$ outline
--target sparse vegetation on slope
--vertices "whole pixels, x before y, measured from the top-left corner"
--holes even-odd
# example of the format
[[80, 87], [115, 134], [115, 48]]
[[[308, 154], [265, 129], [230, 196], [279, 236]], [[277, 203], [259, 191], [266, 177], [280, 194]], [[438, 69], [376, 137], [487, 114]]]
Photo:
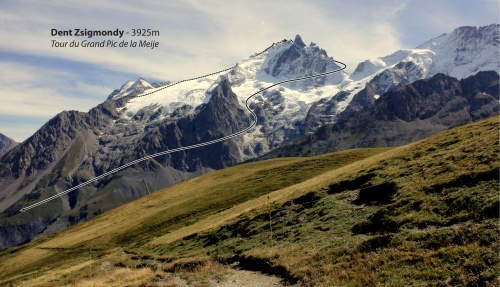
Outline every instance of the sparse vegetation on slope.
[[[198, 227], [197, 232], [224, 222], [228, 218], [222, 218], [220, 222], [209, 222], [201, 227], [198, 222], [208, 216], [212, 216], [253, 199], [280, 189], [294, 185], [323, 173], [388, 150], [388, 149], [362, 149], [310, 158], [291, 158], [251, 163], [211, 173], [201, 177], [186, 181], [131, 203], [115, 209], [87, 222], [75, 226], [56, 235], [22, 246], [9, 249], [0, 254], [0, 278], [8, 278], [12, 275], [25, 274], [21, 277], [30, 278], [40, 276], [39, 270], [63, 268], [70, 262], [81, 262], [89, 259], [85, 254], [92, 253], [95, 257], [110, 253], [115, 248], [129, 248], [147, 243], [157, 237], [181, 230], [180, 238], [191, 233], [182, 234], [183, 228], [196, 223]], [[246, 211], [239, 210], [234, 214], [230, 214], [230, 219]], [[250, 210], [256, 207], [249, 205]]]
[[[175, 272], [201, 285], [208, 283], [198, 278], [225, 276], [220, 264], [238, 264], [244, 268], [278, 274], [292, 282], [300, 281], [305, 286], [398, 286], [419, 285], [442, 286], [498, 286], [500, 265], [498, 256], [499, 242], [499, 116], [444, 132], [425, 140], [392, 150], [354, 150], [311, 158], [286, 158], [241, 165], [187, 181], [111, 211], [57, 235], [0, 253], [0, 284], [36, 286], [61, 286], [107, 280], [109, 286], [119, 286], [108, 279], [125, 270], [142, 272], [142, 286], [156, 286], [166, 282], [166, 271]], [[108, 263], [111, 270], [107, 273], [99, 268]]]
[[348, 166], [327, 189], [315, 190], [295, 199], [272, 205], [270, 214], [264, 209], [244, 216], [210, 233], [188, 238], [169, 245], [159, 245], [151, 251], [173, 260], [197, 255], [227, 261], [253, 262], [255, 268], [302, 280], [307, 285], [364, 286], [368, 285], [401, 286], [428, 284], [440, 286], [454, 285], [469, 286], [498, 286], [499, 270], [499, 176], [499, 135], [498, 117], [446, 132], [426, 140], [383, 154], [384, 158], [375, 157]]

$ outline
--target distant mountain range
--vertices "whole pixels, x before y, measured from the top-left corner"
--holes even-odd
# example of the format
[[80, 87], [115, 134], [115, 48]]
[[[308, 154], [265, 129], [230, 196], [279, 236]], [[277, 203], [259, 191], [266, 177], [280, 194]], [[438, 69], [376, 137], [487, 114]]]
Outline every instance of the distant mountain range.
[[17, 145], [17, 143], [12, 139], [0, 133], [0, 158], [7, 152], [11, 149]]
[[[64, 111], [54, 117], [24, 142], [8, 150], [0, 159], [0, 248], [7, 248], [57, 231], [174, 183], [272, 152], [269, 156], [314, 154], [353, 147], [399, 145], [421, 139], [444, 129], [477, 120], [498, 113], [499, 24], [482, 27], [463, 27], [426, 42], [415, 49], [400, 50], [388, 56], [361, 62], [352, 74], [339, 73], [311, 80], [280, 85], [257, 96], [252, 106], [258, 117], [258, 124], [254, 131], [243, 136], [202, 148], [159, 157], [137, 165], [25, 213], [18, 212], [21, 208], [76, 185], [135, 159], [161, 151], [216, 139], [243, 129], [250, 124], [250, 116], [243, 106], [245, 99], [258, 90], [281, 80], [320, 73], [339, 68], [330, 56], [314, 43], [306, 45], [300, 37], [275, 43], [263, 52], [254, 54], [227, 71], [176, 83], [149, 83], [142, 78], [134, 82], [130, 81], [111, 93], [106, 101], [88, 112]], [[306, 146], [299, 150], [298, 145]]]

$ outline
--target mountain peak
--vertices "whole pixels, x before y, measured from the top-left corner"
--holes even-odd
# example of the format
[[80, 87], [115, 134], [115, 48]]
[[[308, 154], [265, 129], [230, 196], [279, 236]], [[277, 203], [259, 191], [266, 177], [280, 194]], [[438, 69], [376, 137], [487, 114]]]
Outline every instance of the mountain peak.
[[456, 45], [463, 46], [469, 45], [473, 43], [477, 45], [478, 44], [492, 44], [490, 43], [482, 43], [486, 41], [494, 42], [493, 44], [498, 45], [499, 24], [493, 24], [485, 26], [478, 27], [472, 26], [462, 26], [455, 29], [450, 33], [444, 33], [438, 37], [432, 39], [416, 47], [418, 49], [432, 49], [437, 46], [445, 44], [452, 44]]
[[[329, 57], [325, 50], [322, 49], [313, 42], [309, 47], [305, 44], [300, 35], [296, 35], [295, 40], [291, 43], [287, 43], [272, 50], [266, 55], [266, 58], [260, 69], [266, 74], [278, 79], [286, 79], [302, 77], [333, 70], [338, 68], [338, 65], [334, 62], [333, 58]], [[304, 88], [307, 86], [311, 87], [317, 85], [322, 85], [328, 82], [331, 84], [338, 84], [343, 78], [342, 74], [336, 74], [317, 80], [311, 80], [298, 83], [291, 83], [290, 87]]]
[[14, 147], [18, 144], [17, 142], [1, 133], [0, 134], [0, 157], [8, 151]]
[[113, 91], [113, 93], [108, 96], [108, 99], [116, 100], [130, 95], [135, 95], [143, 93], [145, 90], [154, 88], [154, 86], [141, 77], [136, 81], [134, 82], [130, 80], [129, 80], [118, 90]]
[[306, 47], [306, 45], [303, 41], [300, 35], [296, 34], [298, 35], [295, 36], [294, 43], [300, 46], [301, 47]]
[[151, 84], [141, 77], [131, 86], [134, 87], [134, 90], [141, 87], [146, 89], [150, 88], [154, 88], [153, 87]]
[[457, 28], [451, 32], [430, 40], [418, 46], [417, 49], [424, 49], [432, 51], [434, 55], [432, 57], [433, 65], [429, 69], [429, 76], [439, 73], [443, 73], [460, 79], [474, 74], [479, 71], [492, 70], [498, 70], [499, 64], [499, 24], [493, 24], [486, 26], [479, 27], [471, 26], [464, 26]]
[[[377, 75], [375, 80], [384, 78], [386, 81], [385, 86], [391, 88], [395, 82], [399, 82], [400, 75], [406, 75], [408, 83], [421, 78], [426, 78], [441, 73], [460, 79], [473, 75], [480, 71], [493, 70], [497, 71], [499, 66], [499, 24], [493, 24], [486, 26], [479, 27], [469, 26], [463, 26], [455, 29], [449, 33], [444, 33], [439, 36], [427, 41], [413, 49], [403, 49], [387, 56], [365, 61], [359, 64], [349, 78], [356, 81]], [[388, 91], [385, 89], [377, 93]]]

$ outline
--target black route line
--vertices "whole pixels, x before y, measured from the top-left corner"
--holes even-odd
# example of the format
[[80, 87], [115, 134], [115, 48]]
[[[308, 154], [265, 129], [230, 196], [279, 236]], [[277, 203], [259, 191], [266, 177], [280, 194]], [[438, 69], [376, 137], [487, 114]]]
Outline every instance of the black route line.
[[[249, 127], [230, 135], [217, 139], [201, 143], [160, 152], [140, 158], [111, 170], [97, 177], [91, 179], [71, 188], [33, 204], [23, 208], [19, 211], [23, 212], [46, 203], [70, 192], [76, 190], [93, 182], [95, 182], [105, 177], [116, 173], [124, 169], [137, 163], [151, 159], [159, 156], [187, 150], [202, 147], [224, 141], [236, 137], [249, 131], [257, 124], [257, 117], [253, 110], [249, 106], [249, 100], [253, 97], [271, 88], [281, 84], [298, 81], [316, 78], [339, 72], [345, 69], [347, 66], [343, 63], [339, 61], [333, 60], [335, 62], [342, 65], [343, 67], [331, 71], [308, 76], [281, 81], [262, 89], [248, 97], [245, 102], [246, 109], [249, 111], [253, 119], [253, 121]], [[186, 81], [184, 80], [171, 85], [170, 86]], [[161, 88], [149, 94], [162, 90]], [[267, 51], [269, 48], [263, 51]], [[222, 71], [229, 70], [227, 69]]]
[[[230, 70], [236, 67], [237, 67], [237, 63], [236, 65], [226, 69], [215, 72], [201, 76], [193, 78], [182, 80], [159, 88], [153, 91], [136, 96], [132, 95], [127, 95], [122, 98], [131, 97], [132, 97], [136, 98], [145, 96], [150, 95], [157, 92], [162, 90], [176, 85], [181, 83], [195, 80], [211, 76], [212, 75], [219, 74]], [[276, 45], [277, 43], [273, 43], [273, 44], [262, 51], [251, 56], [248, 58], [254, 58], [264, 53]], [[290, 41], [290, 42], [294, 43], [293, 42], [292, 40], [286, 40], [286, 39], [278, 43], [286, 42]]]

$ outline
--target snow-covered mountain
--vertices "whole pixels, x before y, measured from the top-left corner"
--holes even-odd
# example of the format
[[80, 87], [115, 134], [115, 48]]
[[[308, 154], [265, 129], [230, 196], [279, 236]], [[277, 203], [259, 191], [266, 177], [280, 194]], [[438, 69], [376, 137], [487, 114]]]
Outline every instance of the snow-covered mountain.
[[499, 72], [500, 67], [499, 44], [499, 38], [500, 24], [491, 25], [477, 28], [467, 26], [458, 28], [448, 34], [444, 34], [434, 39], [425, 42], [414, 49], [401, 49], [387, 56], [362, 62], [358, 65], [352, 74], [339, 84], [341, 92], [330, 98], [323, 99], [312, 105], [305, 122], [303, 133], [311, 132], [326, 123], [333, 123], [341, 119], [349, 117], [352, 113], [372, 104], [380, 95], [393, 89], [397, 86], [408, 84], [420, 79], [428, 78], [441, 73], [460, 79], [474, 75], [481, 71], [494, 71]]
[[[480, 71], [495, 70], [499, 69], [499, 24], [494, 24], [478, 28], [467, 26], [458, 28], [449, 34], [445, 34], [421, 44], [414, 49], [405, 49], [397, 51], [390, 55], [372, 60], [367, 60], [359, 64], [355, 71], [350, 75], [349, 79], [353, 81], [358, 81], [364, 79], [370, 79], [388, 69], [401, 71], [402, 74], [404, 70], [412, 83], [414, 79], [420, 77], [427, 78], [439, 73], [443, 73], [458, 79], [462, 79], [475, 74]], [[412, 63], [411, 67], [404, 63]]]
[[[403, 49], [389, 55], [360, 63], [351, 75], [344, 72], [310, 80], [280, 85], [256, 97], [257, 101], [254, 106], [260, 116], [258, 129], [245, 137], [241, 152], [244, 159], [261, 154], [299, 135], [313, 130], [326, 123], [332, 123], [340, 118], [348, 116], [352, 109], [358, 110], [371, 103], [382, 94], [401, 84], [408, 84], [420, 79], [428, 78], [438, 73], [442, 73], [461, 79], [475, 74], [480, 71], [498, 70], [500, 65], [499, 56], [499, 25], [494, 24], [486, 27], [461, 27], [448, 34], [444, 34], [426, 42], [413, 49]], [[241, 61], [234, 67], [225, 73], [230, 81], [233, 90], [243, 105], [247, 97], [262, 88], [282, 80], [300, 77], [337, 69], [338, 67], [325, 51], [312, 43], [307, 47], [299, 35], [292, 41], [283, 41], [275, 44], [263, 53], [259, 53]], [[220, 81], [218, 73], [210, 76], [178, 83], [167, 88], [140, 79], [134, 83], [130, 81], [110, 95], [110, 99], [118, 99], [131, 94], [135, 96], [123, 108], [123, 119], [133, 122], [136, 115], [149, 114], [154, 117], [146, 120], [141, 117], [142, 123], [146, 125], [152, 122], [193, 113], [209, 101], [210, 90]], [[341, 116], [356, 95], [365, 89], [368, 85], [372, 91], [372, 99], [365, 99], [361, 102], [356, 102]], [[145, 93], [150, 95], [141, 97]]]
[[197, 149], [161, 156], [133, 166], [93, 184], [66, 195], [42, 208], [36, 208], [20, 214], [19, 209], [139, 158], [159, 152], [217, 139], [241, 130], [250, 125], [252, 117], [244, 107], [245, 100], [257, 91], [283, 80], [311, 75], [339, 68], [333, 59], [322, 49], [315, 44], [305, 45], [301, 37], [276, 43], [264, 50], [240, 61], [233, 67], [208, 75], [173, 83], [150, 83], [143, 79], [128, 82], [110, 94], [107, 100], [88, 112], [65, 111], [55, 116], [30, 138], [10, 150], [0, 160], [0, 249], [17, 245], [30, 239], [57, 231], [147, 194], [148, 190], [156, 190], [215, 169], [220, 169], [266, 153], [299, 136], [313, 132], [322, 126], [346, 119], [354, 113], [375, 103], [377, 98], [399, 85], [403, 85], [441, 73], [459, 77], [467, 77], [482, 71], [499, 69], [499, 24], [485, 27], [463, 27], [425, 43], [414, 49], [400, 50], [388, 56], [362, 62], [351, 75], [343, 72], [309, 80], [278, 85], [256, 96], [250, 104], [258, 119], [258, 124], [251, 132], [233, 139]]
[[[348, 76], [342, 72], [320, 78], [280, 85], [257, 96], [253, 106], [259, 115], [259, 128], [252, 133], [244, 136], [240, 152], [242, 161], [263, 153], [300, 134], [300, 126], [312, 103], [320, 99], [334, 95], [340, 91], [340, 85]], [[221, 82], [221, 74], [214, 74], [209, 76], [161, 86], [148, 82], [141, 78], [135, 82], [128, 81], [119, 89], [114, 91], [108, 98], [114, 100], [129, 98], [120, 111], [121, 115], [118, 123], [133, 126], [139, 131], [158, 122], [173, 120], [190, 115], [194, 115], [206, 105], [210, 100], [211, 91]], [[299, 35], [293, 40], [283, 41], [274, 44], [263, 53], [258, 53], [240, 61], [237, 65], [222, 75], [229, 80], [232, 89], [238, 97], [240, 103], [243, 107], [248, 97], [259, 90], [282, 80], [307, 76], [340, 68], [326, 52], [313, 43], [306, 47]]]
[[458, 79], [462, 79], [481, 71], [491, 70], [498, 71], [499, 67], [499, 33], [498, 29], [499, 25], [492, 25], [483, 27], [461, 27], [448, 34], [444, 34], [423, 44], [418, 46], [417, 49], [432, 51], [431, 58], [433, 63], [428, 68], [428, 76], [432, 76], [438, 73], [443, 73]]

